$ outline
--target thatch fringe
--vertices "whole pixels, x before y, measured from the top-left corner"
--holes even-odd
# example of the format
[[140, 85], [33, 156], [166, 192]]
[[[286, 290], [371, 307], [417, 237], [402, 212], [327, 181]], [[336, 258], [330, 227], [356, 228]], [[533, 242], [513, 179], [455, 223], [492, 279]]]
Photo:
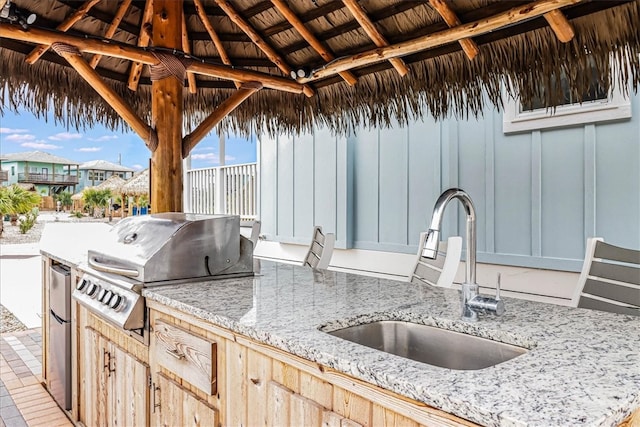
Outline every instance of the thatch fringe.
[[[568, 77], [573, 96], [577, 99], [587, 90], [590, 77], [588, 63], [592, 61], [603, 87], [620, 87], [625, 91], [631, 86], [635, 92], [640, 84], [640, 2], [636, 1], [571, 21], [576, 29], [576, 37], [567, 44], [560, 43], [548, 27], [481, 46], [481, 53], [471, 62], [461, 51], [410, 65], [410, 74], [402, 79], [393, 69], [361, 77], [353, 88], [341, 83], [320, 88], [312, 98], [264, 89], [256, 93], [226, 118], [222, 124], [223, 129], [237, 135], [295, 133], [309, 131], [314, 125], [323, 125], [337, 133], [349, 133], [359, 126], [387, 127], [397, 123], [402, 124], [428, 114], [438, 119], [453, 115], [460, 118], [477, 117], [487, 108], [503, 108], [503, 87], [508, 96], [518, 94], [525, 104], [539, 97], [551, 106], [559, 104], [561, 91], [553, 77], [563, 72]], [[42, 118], [52, 110], [56, 121], [69, 127], [84, 128], [99, 122], [112, 129], [123, 128], [122, 119], [71, 69], [43, 61], [31, 66], [23, 62], [23, 55], [0, 48], [0, 94], [4, 106], [12, 110], [25, 108]], [[218, 105], [232, 93], [234, 89], [199, 89], [197, 94], [185, 94], [185, 133], [193, 128]], [[145, 120], [150, 123], [150, 87], [141, 85], [136, 93], [129, 91], [124, 83], [108, 80], [111, 85], [134, 109]], [[610, 72], [611, 60], [620, 70], [617, 76]]]

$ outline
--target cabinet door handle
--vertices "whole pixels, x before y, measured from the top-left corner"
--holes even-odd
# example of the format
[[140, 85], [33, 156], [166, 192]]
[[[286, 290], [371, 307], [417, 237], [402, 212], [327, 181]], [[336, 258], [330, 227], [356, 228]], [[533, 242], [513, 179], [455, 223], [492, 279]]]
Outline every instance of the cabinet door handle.
[[183, 359], [185, 358], [185, 354], [176, 349], [174, 350], [166, 349], [166, 352], [173, 357], [179, 360]]
[[153, 383], [152, 386], [152, 403], [153, 413], [157, 412], [156, 411], [156, 408], [160, 408], [161, 404], [159, 403], [157, 403], [156, 392], [160, 390], [160, 387], [155, 385], [155, 383]]

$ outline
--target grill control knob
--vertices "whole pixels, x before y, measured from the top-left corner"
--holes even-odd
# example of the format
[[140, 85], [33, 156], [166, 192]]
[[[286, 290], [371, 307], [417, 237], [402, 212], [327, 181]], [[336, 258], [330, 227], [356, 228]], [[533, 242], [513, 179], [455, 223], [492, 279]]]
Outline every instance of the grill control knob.
[[108, 293], [110, 293], [111, 292], [106, 289], [102, 288], [98, 294], [97, 300], [100, 302], [104, 303], [105, 301], [105, 299]]
[[116, 311], [119, 311], [124, 307], [125, 299], [123, 296], [113, 293], [113, 295], [109, 303], [109, 306]]
[[99, 300], [105, 305], [109, 305], [110, 301], [113, 296], [114, 295], [112, 291], [108, 290], [110, 291], [106, 291], [104, 297], [103, 295], [103, 299]]
[[87, 295], [93, 298], [95, 298], [99, 289], [99, 287], [98, 285], [94, 283], [90, 283], [89, 286], [86, 291]]
[[82, 279], [78, 284], [77, 282], [76, 288], [77, 290], [82, 292], [86, 291], [86, 288], [87, 286], [90, 282], [86, 279]]

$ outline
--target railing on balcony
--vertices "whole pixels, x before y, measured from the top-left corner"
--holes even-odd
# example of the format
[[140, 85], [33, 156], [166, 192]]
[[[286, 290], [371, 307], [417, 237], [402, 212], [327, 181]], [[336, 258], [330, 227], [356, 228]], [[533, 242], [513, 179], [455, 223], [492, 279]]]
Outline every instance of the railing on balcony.
[[210, 214], [225, 214], [238, 215], [244, 220], [250, 220], [257, 217], [257, 168], [256, 163], [200, 169], [194, 169], [187, 172], [188, 211], [193, 213]]
[[0, 182], [8, 181], [9, 179], [8, 171], [0, 171]]
[[31, 173], [18, 173], [18, 183], [48, 184], [75, 185], [79, 183], [78, 177], [76, 175], [62, 174], [53, 174]]

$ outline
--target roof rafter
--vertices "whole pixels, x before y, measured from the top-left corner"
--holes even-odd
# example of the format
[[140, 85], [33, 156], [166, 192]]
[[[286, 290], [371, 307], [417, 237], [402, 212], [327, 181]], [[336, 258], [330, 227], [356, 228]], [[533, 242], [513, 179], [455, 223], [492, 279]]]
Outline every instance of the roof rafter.
[[[387, 40], [377, 29], [369, 18], [365, 11], [356, 0], [342, 0], [345, 5], [350, 11], [356, 20], [362, 27], [365, 32], [376, 45], [378, 47], [384, 47], [389, 45]], [[399, 58], [393, 58], [389, 60], [400, 76], [403, 76], [407, 74], [409, 70], [403, 60]]]
[[[447, 0], [429, 0], [430, 5], [437, 11], [447, 24], [450, 27], [454, 27], [463, 24], [459, 18], [449, 5]], [[462, 39], [458, 41], [468, 58], [471, 60], [479, 53], [479, 49], [476, 43], [471, 39]]]
[[[106, 32], [104, 37], [107, 39], [111, 39], [114, 35], [122, 20], [125, 14], [129, 8], [133, 0], [123, 0]], [[100, 60], [102, 56], [100, 55], [94, 55], [89, 62], [90, 66], [95, 69]]]
[[[56, 42], [72, 45], [82, 52], [97, 54], [138, 62], [148, 65], [156, 65], [160, 62], [151, 52], [142, 48], [123, 44], [115, 42], [105, 43], [97, 39], [89, 39], [60, 32], [31, 27], [27, 32], [19, 26], [11, 24], [0, 25], [0, 38], [12, 39], [32, 43], [49, 45]], [[236, 69], [228, 66], [194, 61], [187, 66], [186, 70], [200, 74], [231, 81], [247, 82], [258, 81], [265, 87], [292, 93], [304, 93], [304, 86], [291, 79], [251, 70]]]
[[[330, 62], [335, 59], [335, 55], [317, 39], [315, 35], [308, 29], [295, 13], [283, 0], [271, 0], [272, 3], [285, 18], [296, 30], [303, 38], [326, 62]], [[357, 83], [357, 79], [351, 72], [343, 71], [338, 73], [351, 87]]]
[[[260, 35], [235, 9], [227, 0], [214, 0], [218, 5], [237, 26], [248, 35], [257, 47], [264, 52], [271, 61], [286, 75], [290, 75], [292, 68], [286, 62]], [[314, 95], [314, 90], [310, 87], [304, 84], [304, 94], [309, 97]]]
[[339, 59], [329, 65], [314, 71], [311, 77], [298, 79], [298, 82], [303, 84], [336, 74], [340, 71], [348, 70], [359, 67], [425, 50], [448, 43], [456, 42], [462, 39], [480, 35], [506, 26], [511, 25], [543, 15], [548, 12], [566, 6], [579, 3], [585, 0], [541, 0], [529, 3], [490, 17], [410, 40], [385, 47], [371, 50], [355, 55]]
[[[186, 22], [186, 18], [183, 12], [181, 23], [181, 37], [182, 47], [183, 51], [187, 54], [191, 54], [191, 50], [189, 42], [189, 37]], [[187, 72], [188, 88], [189, 92], [193, 94], [197, 93], [196, 77], [193, 72]]]
[[[196, 12], [215, 46], [216, 50], [217, 50], [221, 60], [226, 65], [232, 66], [233, 65], [223, 45], [221, 40], [210, 21], [202, 4], [201, 0], [194, 0], [194, 4]], [[234, 82], [237, 88], [241, 84], [238, 82]]]
[[[153, 13], [153, 0], [147, 0], [144, 11], [140, 27], [140, 31], [138, 37], [138, 47], [147, 47], [151, 39], [151, 35], [148, 29], [151, 25]], [[137, 89], [142, 71], [143, 64], [140, 62], [134, 62], [131, 66], [129, 74], [128, 85], [129, 89], [136, 91]]]
[[[88, 11], [96, 4], [102, 0], [87, 0], [84, 4], [57, 26], [57, 30], [65, 32], [73, 26], [78, 21], [83, 18]], [[25, 61], [30, 64], [35, 63], [48, 49], [50, 45], [38, 45], [25, 59]]]
[[549, 25], [556, 35], [556, 36], [561, 42], [566, 43], [573, 39], [575, 35], [574, 29], [572, 25], [561, 11], [557, 9], [544, 15], [544, 18], [548, 21]]

